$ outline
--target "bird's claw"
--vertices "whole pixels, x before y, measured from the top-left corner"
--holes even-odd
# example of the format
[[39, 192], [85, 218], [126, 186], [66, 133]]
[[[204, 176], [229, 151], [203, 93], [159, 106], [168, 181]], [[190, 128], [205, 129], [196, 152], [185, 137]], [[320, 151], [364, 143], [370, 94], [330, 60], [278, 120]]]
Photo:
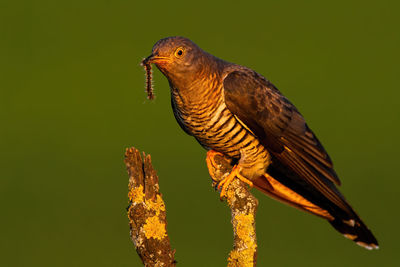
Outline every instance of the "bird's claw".
[[208, 168], [210, 169], [210, 167], [217, 168], [218, 166], [218, 165], [215, 160], [215, 156], [219, 155], [220, 156], [224, 156], [223, 154], [214, 150], [208, 150], [206, 160]]

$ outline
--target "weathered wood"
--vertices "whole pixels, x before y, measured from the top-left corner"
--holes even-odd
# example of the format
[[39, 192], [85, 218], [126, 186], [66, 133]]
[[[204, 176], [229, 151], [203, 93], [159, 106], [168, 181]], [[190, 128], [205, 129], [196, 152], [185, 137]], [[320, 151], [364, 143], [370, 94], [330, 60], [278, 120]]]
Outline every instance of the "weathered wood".
[[152, 166], [150, 155], [143, 154], [143, 160], [138, 150], [134, 148], [128, 148], [125, 154], [125, 162], [129, 176], [129, 191], [128, 196], [130, 203], [128, 209], [128, 214], [131, 238], [135, 246], [137, 252], [145, 266], [175, 266], [176, 262], [174, 258], [175, 251], [171, 249], [170, 242], [166, 227], [167, 225], [165, 204], [164, 204], [161, 193], [159, 192], [158, 177]]
[[[255, 225], [255, 217], [258, 204], [258, 200], [250, 193], [247, 185], [238, 179], [234, 179], [228, 187], [226, 200], [231, 210], [231, 220], [233, 228], [234, 238], [234, 246], [228, 257], [228, 267], [239, 266], [244, 266], [248, 267], [252, 266], [256, 266], [257, 252], [257, 247]], [[225, 177], [231, 172], [232, 168], [230, 160], [219, 155], [216, 155], [214, 159], [217, 166], [212, 166], [209, 170], [210, 175], [214, 181], [213, 185], [214, 187]]]
[[[131, 238], [135, 246], [137, 252], [145, 266], [176, 266], [176, 262], [174, 258], [175, 250], [171, 249], [169, 238], [166, 228], [167, 224], [165, 204], [159, 191], [158, 177], [151, 163], [151, 156], [143, 154], [143, 160], [138, 150], [134, 148], [128, 148], [125, 154], [125, 162], [129, 176], [129, 191], [128, 196], [130, 203], [128, 209], [128, 214]], [[231, 211], [234, 239], [234, 248], [230, 253], [228, 259], [228, 266], [246, 266], [250, 267], [256, 265], [257, 249], [255, 226], [255, 216], [258, 203], [257, 199], [249, 192], [247, 185], [238, 179], [234, 179], [228, 187], [226, 199]], [[232, 166], [229, 159], [218, 155], [214, 157], [216, 165], [210, 166], [209, 171], [214, 182], [213, 187], [231, 172]]]

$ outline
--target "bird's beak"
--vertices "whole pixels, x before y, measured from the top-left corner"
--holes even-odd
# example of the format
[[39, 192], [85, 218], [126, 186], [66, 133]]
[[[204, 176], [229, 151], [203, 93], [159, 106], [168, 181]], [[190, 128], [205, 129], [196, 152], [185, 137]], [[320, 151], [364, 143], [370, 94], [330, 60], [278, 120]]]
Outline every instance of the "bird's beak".
[[147, 64], [156, 63], [154, 64], [161, 63], [165, 63], [170, 61], [169, 57], [157, 56], [152, 54], [152, 55], [149, 56], [142, 61], [142, 64]]

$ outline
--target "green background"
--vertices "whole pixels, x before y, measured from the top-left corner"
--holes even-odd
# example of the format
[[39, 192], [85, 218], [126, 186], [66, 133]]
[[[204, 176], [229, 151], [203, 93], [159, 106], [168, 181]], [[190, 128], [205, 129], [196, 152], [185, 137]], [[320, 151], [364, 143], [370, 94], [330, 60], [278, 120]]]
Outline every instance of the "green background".
[[123, 162], [125, 147], [134, 146], [151, 154], [160, 178], [161, 189], [167, 206], [168, 229], [179, 266], [224, 266], [232, 244], [232, 231], [229, 210], [212, 188], [205, 162], [205, 152], [194, 139], [184, 134], [175, 121], [171, 110], [168, 83], [158, 70], [154, 70], [155, 102], [148, 101], [144, 92], [144, 71], [138, 62], [150, 53], [152, 46], [158, 39], [176, 34], [189, 37], [206, 51], [226, 60], [251, 67], [267, 77], [297, 106], [332, 157], [343, 184], [342, 191], [380, 241], [381, 250], [367, 251], [344, 238], [322, 220], [276, 202], [255, 192], [260, 201], [257, 217], [258, 266], [399, 266], [399, 137], [400, 133], [399, 118], [399, 1], [212, 1], [208, 2], [170, 1], [21, 1], [3, 0], [0, 4], [0, 86], [0, 195], [1, 211], [0, 266], [141, 266], [140, 261], [131, 243], [126, 212], [128, 179]]

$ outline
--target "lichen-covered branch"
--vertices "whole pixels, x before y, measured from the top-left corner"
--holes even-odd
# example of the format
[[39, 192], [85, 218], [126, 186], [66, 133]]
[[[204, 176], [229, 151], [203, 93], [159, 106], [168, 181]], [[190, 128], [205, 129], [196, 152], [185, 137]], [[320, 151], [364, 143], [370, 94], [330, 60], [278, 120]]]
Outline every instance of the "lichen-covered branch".
[[130, 203], [128, 209], [128, 215], [130, 227], [130, 234], [137, 252], [145, 266], [175, 266], [176, 264], [174, 257], [175, 251], [171, 249], [170, 243], [166, 228], [167, 224], [165, 205], [163, 201], [161, 193], [159, 192], [158, 177], [152, 166], [150, 155], [143, 154], [143, 160], [138, 150], [134, 148], [127, 148], [125, 155], [125, 162], [129, 176], [129, 191], [128, 196]]
[[[128, 148], [125, 154], [125, 162], [129, 175], [129, 191], [128, 195], [130, 203], [128, 209], [128, 215], [130, 226], [130, 234], [136, 250], [145, 266], [176, 266], [176, 262], [174, 258], [175, 251], [171, 249], [169, 238], [166, 229], [167, 223], [165, 205], [159, 192], [158, 177], [152, 166], [150, 155], [143, 154], [143, 160], [138, 150], [134, 148]], [[243, 266], [248, 267], [256, 265], [257, 249], [255, 226], [255, 215], [258, 204], [257, 200], [249, 191], [246, 184], [235, 178], [228, 188], [227, 193], [227, 202], [231, 210], [234, 236], [234, 247], [228, 258], [228, 266]], [[209, 169], [210, 174], [213, 180], [215, 185], [231, 172], [232, 166], [229, 159], [216, 155], [214, 159], [216, 164]]]
[[[244, 266], [248, 267], [256, 265], [257, 249], [255, 226], [255, 217], [258, 201], [250, 192], [246, 184], [238, 179], [234, 179], [228, 188], [227, 195], [227, 202], [231, 210], [232, 221], [234, 236], [234, 247], [228, 258], [228, 267], [239, 266]], [[217, 154], [214, 158], [216, 165], [208, 169], [215, 185], [231, 172], [232, 166], [229, 160]]]

